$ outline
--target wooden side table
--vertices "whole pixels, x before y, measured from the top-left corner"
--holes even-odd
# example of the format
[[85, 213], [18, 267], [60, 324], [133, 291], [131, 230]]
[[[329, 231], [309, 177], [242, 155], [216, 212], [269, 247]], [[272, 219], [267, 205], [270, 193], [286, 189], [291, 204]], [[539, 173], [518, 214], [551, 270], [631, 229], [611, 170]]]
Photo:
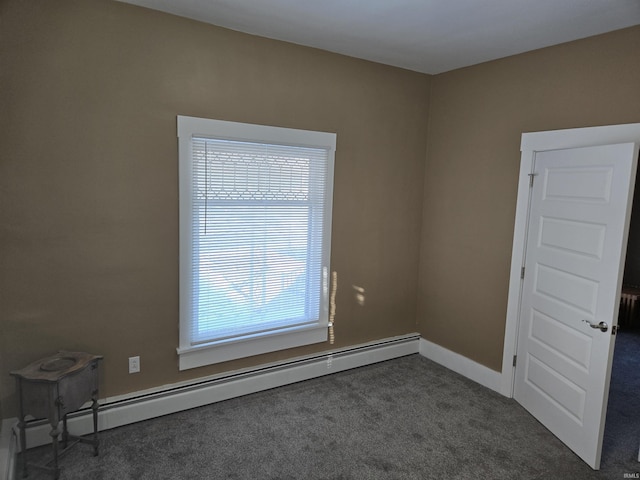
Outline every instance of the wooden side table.
[[[53, 473], [55, 479], [59, 478], [60, 470], [58, 466], [59, 449], [58, 451], [59, 421], [63, 421], [62, 439], [64, 452], [77, 442], [90, 443], [94, 448], [94, 456], [98, 456], [98, 431], [97, 427], [98, 397], [98, 361], [104, 357], [81, 352], [60, 351], [59, 353], [37, 361], [20, 370], [10, 372], [16, 379], [20, 405], [19, 422], [22, 457], [23, 477], [28, 475], [27, 465]], [[26, 458], [26, 423], [25, 418], [28, 414], [38, 419], [47, 418], [51, 426], [53, 457], [52, 461], [44, 465], [28, 464]], [[85, 438], [68, 434], [67, 425], [67, 414], [77, 410], [88, 400], [92, 400], [93, 425], [94, 429], [92, 438]], [[72, 445], [68, 445], [69, 438], [75, 441]]]

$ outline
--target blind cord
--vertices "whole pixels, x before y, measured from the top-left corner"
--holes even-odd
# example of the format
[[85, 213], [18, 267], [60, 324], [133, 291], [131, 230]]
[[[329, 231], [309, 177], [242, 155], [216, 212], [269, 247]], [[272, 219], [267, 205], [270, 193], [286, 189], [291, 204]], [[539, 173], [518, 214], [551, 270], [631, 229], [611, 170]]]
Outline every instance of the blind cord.
[[209, 163], [208, 150], [208, 142], [205, 141], [205, 190], [204, 207], [205, 211], [204, 220], [204, 234], [207, 235], [208, 215], [208, 197], [209, 199], [208, 190], [208, 167]]

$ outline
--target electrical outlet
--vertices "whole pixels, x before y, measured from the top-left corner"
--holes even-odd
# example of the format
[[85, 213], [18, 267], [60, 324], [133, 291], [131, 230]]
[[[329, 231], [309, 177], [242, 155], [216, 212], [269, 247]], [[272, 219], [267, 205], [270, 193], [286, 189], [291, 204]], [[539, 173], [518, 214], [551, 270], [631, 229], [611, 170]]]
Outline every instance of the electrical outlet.
[[133, 357], [129, 357], [129, 373], [136, 373], [140, 372], [140, 358], [139, 356], [135, 356]]

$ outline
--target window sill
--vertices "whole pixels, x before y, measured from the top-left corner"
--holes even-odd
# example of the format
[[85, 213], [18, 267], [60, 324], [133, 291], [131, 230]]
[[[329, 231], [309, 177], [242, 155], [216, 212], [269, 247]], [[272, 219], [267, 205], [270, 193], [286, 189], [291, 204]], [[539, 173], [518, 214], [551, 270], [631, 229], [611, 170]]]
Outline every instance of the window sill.
[[185, 370], [202, 366], [229, 361], [241, 358], [327, 341], [328, 335], [327, 325], [316, 326], [310, 327], [305, 327], [255, 338], [231, 341], [217, 342], [190, 347], [178, 348], [179, 364], [179, 370]]

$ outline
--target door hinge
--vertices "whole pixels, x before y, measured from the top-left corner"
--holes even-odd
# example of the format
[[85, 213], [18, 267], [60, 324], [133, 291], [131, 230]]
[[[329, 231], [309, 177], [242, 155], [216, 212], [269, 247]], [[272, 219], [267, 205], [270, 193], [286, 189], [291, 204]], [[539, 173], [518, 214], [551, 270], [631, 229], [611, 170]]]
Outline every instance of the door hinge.
[[525, 266], [521, 267], [521, 279], [524, 279], [525, 275], [525, 267], [523, 267]]
[[515, 367], [517, 362], [517, 355], [514, 355], [513, 358], [513, 367]]
[[530, 182], [529, 183], [529, 187], [532, 188], [534, 183], [534, 179], [536, 175], [537, 177], [537, 173], [530, 173], [528, 174]]

